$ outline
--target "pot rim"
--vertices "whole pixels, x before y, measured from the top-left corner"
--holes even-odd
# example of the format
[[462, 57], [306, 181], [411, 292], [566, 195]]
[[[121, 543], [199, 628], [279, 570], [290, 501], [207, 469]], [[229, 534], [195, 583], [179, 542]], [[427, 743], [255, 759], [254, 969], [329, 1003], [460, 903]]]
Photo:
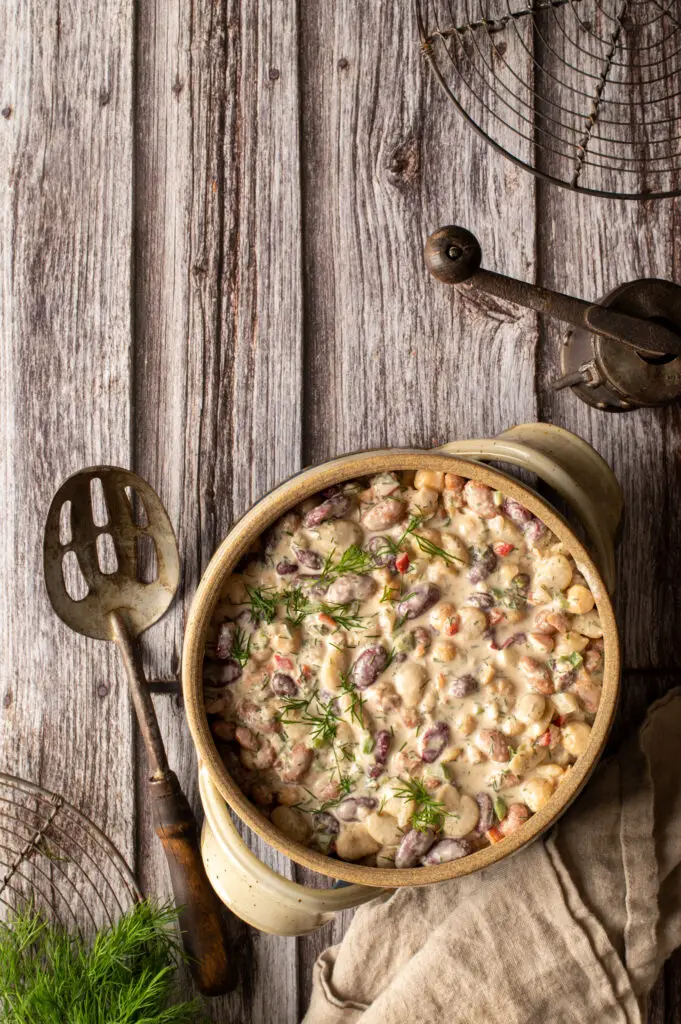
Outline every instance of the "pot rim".
[[[603, 752], [616, 710], [620, 685], [620, 659], [617, 624], [605, 583], [590, 554], [562, 516], [537, 493], [508, 474], [475, 461], [423, 449], [391, 448], [370, 450], [343, 455], [297, 473], [261, 497], [230, 530], [211, 559], [201, 579], [189, 611], [182, 657], [182, 685], [189, 727], [199, 759], [205, 764], [215, 785], [232, 810], [265, 841], [297, 863], [323, 875], [348, 882], [390, 888], [412, 885], [423, 885], [462, 876], [487, 867], [518, 851], [554, 824], [580, 792]], [[295, 505], [330, 485], [388, 470], [428, 469], [453, 473], [482, 482], [520, 501], [559, 537], [580, 568], [594, 596], [603, 628], [604, 650], [604, 674], [601, 699], [587, 747], [546, 805], [509, 837], [464, 858], [439, 865], [406, 869], [374, 868], [325, 856], [285, 836], [263, 815], [232, 780], [220, 756], [210, 730], [203, 700], [202, 669], [207, 631], [223, 585], [248, 547], [277, 519]]]

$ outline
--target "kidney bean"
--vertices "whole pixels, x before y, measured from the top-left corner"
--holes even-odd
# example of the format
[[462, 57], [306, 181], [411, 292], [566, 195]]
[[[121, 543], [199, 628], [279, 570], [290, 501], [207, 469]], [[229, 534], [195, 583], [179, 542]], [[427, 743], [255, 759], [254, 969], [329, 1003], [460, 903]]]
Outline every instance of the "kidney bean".
[[567, 617], [564, 613], [557, 611], [553, 611], [541, 610], [536, 614], [533, 627], [534, 631], [546, 635], [553, 635], [556, 633], [563, 633], [568, 631], [570, 627], [569, 621]]
[[413, 829], [406, 833], [401, 841], [395, 856], [395, 867], [401, 869], [415, 867], [428, 851], [435, 841], [435, 834], [433, 830], [421, 831]]
[[270, 685], [274, 693], [278, 696], [293, 696], [297, 691], [297, 686], [292, 677], [282, 672], [274, 672], [270, 680]]
[[372, 532], [388, 529], [402, 520], [405, 514], [406, 506], [404, 501], [390, 497], [380, 501], [366, 509], [362, 516], [362, 521], [365, 528]]
[[526, 678], [529, 685], [534, 691], [545, 695], [549, 695], [555, 692], [555, 686], [549, 670], [547, 666], [526, 655], [522, 655], [518, 660], [518, 667]]
[[314, 830], [329, 835], [337, 835], [340, 831], [340, 825], [337, 819], [330, 814], [325, 812], [317, 812], [313, 814], [312, 819]]
[[509, 637], [500, 644], [499, 649], [504, 650], [515, 644], [520, 644], [525, 642], [527, 638], [525, 633], [521, 632], [518, 632]]
[[505, 497], [501, 506], [502, 513], [517, 526], [523, 527], [533, 520], [534, 516], [530, 511], [517, 501], [510, 497]]
[[492, 518], [499, 515], [499, 510], [494, 503], [492, 489], [484, 484], [474, 480], [468, 480], [463, 489], [463, 496], [470, 509], [482, 518]]
[[233, 650], [236, 628], [236, 623], [229, 621], [221, 623], [216, 642], [216, 654], [219, 659], [226, 659], [230, 657]]
[[335, 809], [335, 815], [340, 821], [347, 822], [362, 820], [378, 807], [378, 800], [370, 797], [349, 797], [340, 802]]
[[476, 826], [476, 830], [479, 834], [483, 834], [491, 828], [495, 821], [494, 805], [490, 795], [484, 792], [481, 792], [476, 795], [475, 799], [480, 811], [480, 815]]
[[434, 725], [426, 729], [423, 734], [420, 741], [420, 755], [422, 760], [426, 763], [433, 763], [442, 753], [449, 739], [449, 727], [447, 723], [443, 722], [436, 722]]
[[374, 759], [378, 765], [383, 765], [386, 763], [391, 740], [391, 733], [387, 730], [381, 730], [374, 736]]
[[525, 804], [517, 803], [510, 806], [505, 817], [500, 824], [499, 828], [503, 835], [510, 835], [520, 827], [532, 815], [529, 809]]
[[491, 547], [475, 548], [472, 553], [473, 563], [468, 573], [468, 579], [473, 583], [478, 583], [484, 581], [495, 570], [497, 563], [497, 557]]
[[329, 603], [344, 605], [356, 601], [364, 600], [374, 594], [378, 587], [377, 581], [368, 575], [360, 575], [352, 573], [347, 573], [333, 581], [327, 591], [326, 596]]
[[298, 570], [298, 564], [285, 557], [276, 564], [276, 571], [279, 576], [285, 576], [295, 574]]
[[524, 533], [529, 544], [536, 546], [547, 536], [547, 528], [539, 519], [533, 518], [524, 528]]
[[484, 611], [488, 611], [493, 608], [495, 604], [495, 600], [492, 594], [484, 592], [476, 592], [469, 595], [466, 599], [465, 603], [467, 606], [476, 607]]
[[296, 545], [292, 545], [292, 549], [299, 563], [315, 571], [322, 569], [324, 561], [321, 555], [317, 552], [311, 549], [301, 547]]
[[377, 536], [371, 538], [368, 543], [368, 549], [373, 556], [376, 566], [381, 567], [387, 567], [394, 571], [396, 570], [396, 557], [392, 552], [386, 538]]
[[468, 674], [457, 678], [452, 679], [448, 687], [448, 692], [451, 697], [458, 698], [464, 698], [477, 691], [479, 687], [478, 680], [473, 676]]
[[211, 722], [211, 730], [214, 736], [225, 741], [230, 741], [235, 739], [236, 733], [236, 726], [234, 722], [230, 722], [220, 719], [218, 719]]
[[464, 839], [459, 839], [447, 838], [436, 843], [425, 856], [421, 858], [421, 864], [425, 866], [436, 865], [456, 860], [469, 855], [475, 850], [475, 846], [472, 841]]
[[365, 690], [374, 684], [388, 663], [388, 655], [385, 649], [379, 644], [374, 644], [365, 649], [353, 664], [350, 673], [351, 681], [357, 690]]
[[434, 583], [422, 583], [415, 586], [410, 594], [402, 601], [397, 606], [398, 615], [406, 617], [408, 619], [413, 619], [423, 614], [436, 604], [440, 600], [441, 594], [440, 590]]
[[490, 759], [498, 763], [505, 763], [509, 761], [510, 757], [510, 753], [506, 737], [498, 730], [482, 729], [479, 733], [476, 739], [476, 744], [480, 750], [484, 752]]
[[305, 515], [303, 520], [305, 527], [310, 528], [332, 519], [341, 518], [347, 515], [351, 508], [351, 503], [349, 498], [341, 493], [335, 493], [311, 510]]
[[221, 661], [205, 660], [203, 671], [203, 680], [213, 686], [226, 686], [234, 683], [242, 676], [242, 668], [238, 661], [230, 657]]

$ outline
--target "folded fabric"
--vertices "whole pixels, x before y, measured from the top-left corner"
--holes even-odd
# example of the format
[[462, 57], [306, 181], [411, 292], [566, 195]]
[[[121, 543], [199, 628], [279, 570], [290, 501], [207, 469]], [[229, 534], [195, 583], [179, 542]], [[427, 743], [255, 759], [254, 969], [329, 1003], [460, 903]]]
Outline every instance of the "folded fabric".
[[303, 1024], [596, 1024], [644, 1024], [645, 1000], [665, 959], [681, 942], [681, 796], [679, 758], [681, 747], [681, 690], [677, 689], [652, 706], [639, 733], [597, 771], [584, 793], [546, 839], [476, 875], [432, 886], [403, 889], [359, 909], [342, 943], [325, 951], [315, 964], [312, 999]]

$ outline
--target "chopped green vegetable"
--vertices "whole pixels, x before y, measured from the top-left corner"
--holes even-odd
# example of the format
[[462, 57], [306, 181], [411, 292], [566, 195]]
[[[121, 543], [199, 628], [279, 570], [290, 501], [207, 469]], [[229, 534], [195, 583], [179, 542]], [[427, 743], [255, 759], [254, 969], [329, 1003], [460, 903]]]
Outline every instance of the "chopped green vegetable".
[[493, 799], [493, 808], [498, 821], [502, 821], [505, 817], [507, 813], [507, 807], [506, 803], [502, 797], [496, 795]]

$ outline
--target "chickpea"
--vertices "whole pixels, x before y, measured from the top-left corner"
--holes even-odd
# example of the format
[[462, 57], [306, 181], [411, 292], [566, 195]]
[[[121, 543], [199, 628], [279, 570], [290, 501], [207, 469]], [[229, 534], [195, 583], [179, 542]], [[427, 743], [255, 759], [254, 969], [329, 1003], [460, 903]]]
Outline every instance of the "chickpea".
[[562, 743], [568, 753], [575, 757], [578, 757], [585, 751], [588, 744], [591, 732], [591, 727], [583, 722], [576, 721], [567, 723], [562, 729], [561, 734]]
[[[385, 603], [380, 606], [378, 613], [378, 625], [382, 632], [389, 634], [392, 632], [397, 616], [395, 609], [392, 605]], [[391, 589], [394, 597], [399, 596], [398, 589]]]
[[528, 642], [533, 649], [541, 653], [548, 654], [554, 649], [554, 642], [552, 637], [546, 634], [538, 633], [530, 633], [528, 636]]
[[525, 724], [520, 721], [514, 716], [507, 716], [500, 725], [501, 730], [506, 736], [513, 737], [520, 735], [525, 731]]
[[582, 614], [590, 612], [594, 607], [595, 602], [593, 596], [587, 587], [580, 585], [573, 585], [568, 590], [566, 595], [568, 611], [574, 614]]
[[447, 603], [439, 602], [432, 610], [429, 617], [429, 621], [431, 626], [440, 632], [444, 632], [448, 635], [453, 635], [458, 629], [458, 617], [455, 609], [453, 605]]
[[450, 745], [445, 747], [440, 756], [440, 763], [450, 763], [458, 759], [462, 752], [462, 748], [457, 746]]
[[486, 686], [490, 684], [494, 680], [496, 673], [495, 667], [488, 662], [480, 666], [480, 669], [478, 670], [477, 677], [481, 685]]
[[476, 719], [473, 715], [460, 712], [456, 717], [454, 722], [455, 730], [465, 736], [469, 736], [475, 731], [476, 725]]
[[579, 703], [575, 695], [570, 692], [566, 691], [554, 694], [551, 698], [551, 702], [559, 715], [564, 717], [579, 711]]
[[485, 758], [484, 753], [475, 746], [470, 744], [465, 747], [465, 759], [469, 764], [474, 765], [481, 763]]
[[535, 775], [549, 780], [555, 784], [559, 783], [566, 775], [565, 769], [554, 763], [547, 763], [537, 767]]
[[429, 686], [427, 687], [420, 705], [420, 710], [426, 713], [432, 712], [437, 702], [437, 695], [433, 686]]
[[590, 612], [575, 617], [572, 624], [572, 628], [577, 632], [592, 639], [603, 637], [603, 629], [597, 612], [595, 609]]
[[445, 474], [441, 472], [426, 470], [418, 470], [415, 475], [414, 482], [414, 487], [418, 490], [425, 488], [433, 489], [439, 492], [443, 490], [445, 483]]
[[415, 491], [409, 503], [409, 510], [411, 514], [421, 514], [430, 517], [437, 511], [440, 494], [438, 490], [428, 487], [422, 487]]
[[419, 702], [427, 680], [427, 675], [424, 667], [413, 662], [408, 661], [401, 664], [396, 671], [394, 677], [394, 683], [397, 690], [407, 707], [415, 707]]
[[433, 645], [431, 649], [431, 653], [434, 661], [441, 663], [451, 662], [456, 656], [458, 652], [456, 647], [452, 642], [445, 640], [437, 640]]
[[511, 583], [512, 579], [520, 573], [520, 565], [518, 560], [511, 557], [502, 560], [497, 570], [498, 574], [499, 584], [501, 588], [507, 588]]
[[523, 723], [528, 724], [542, 720], [545, 716], [547, 703], [545, 699], [541, 694], [535, 693], [526, 693], [521, 696], [518, 701], [515, 708], [515, 715]]
[[487, 627], [487, 618], [482, 610], [472, 607], [464, 607], [459, 611], [460, 625], [459, 636], [465, 645], [474, 640], [478, 639], [485, 631]]
[[532, 812], [537, 812], [548, 802], [552, 795], [554, 790], [554, 786], [550, 780], [544, 778], [534, 777], [523, 782], [520, 789], [520, 794], [524, 802]]
[[371, 837], [382, 846], [397, 846], [402, 838], [402, 834], [396, 818], [389, 814], [373, 812], [365, 820], [364, 824]]
[[293, 807], [279, 806], [272, 811], [271, 817], [272, 823], [286, 835], [290, 838], [301, 843], [305, 843], [311, 836], [312, 830], [306, 816]]
[[550, 590], [565, 590], [571, 583], [573, 571], [570, 561], [563, 555], [558, 554], [543, 558], [538, 563], [534, 573], [533, 582], [535, 586], [546, 587]]
[[581, 653], [586, 647], [588, 643], [588, 639], [577, 632], [569, 631], [567, 633], [560, 635], [555, 644], [555, 653], [557, 657], [568, 656], [573, 653]]
[[536, 747], [529, 745], [521, 745], [511, 760], [509, 764], [510, 771], [519, 777], [525, 774], [546, 759], [547, 751], [546, 747]]

